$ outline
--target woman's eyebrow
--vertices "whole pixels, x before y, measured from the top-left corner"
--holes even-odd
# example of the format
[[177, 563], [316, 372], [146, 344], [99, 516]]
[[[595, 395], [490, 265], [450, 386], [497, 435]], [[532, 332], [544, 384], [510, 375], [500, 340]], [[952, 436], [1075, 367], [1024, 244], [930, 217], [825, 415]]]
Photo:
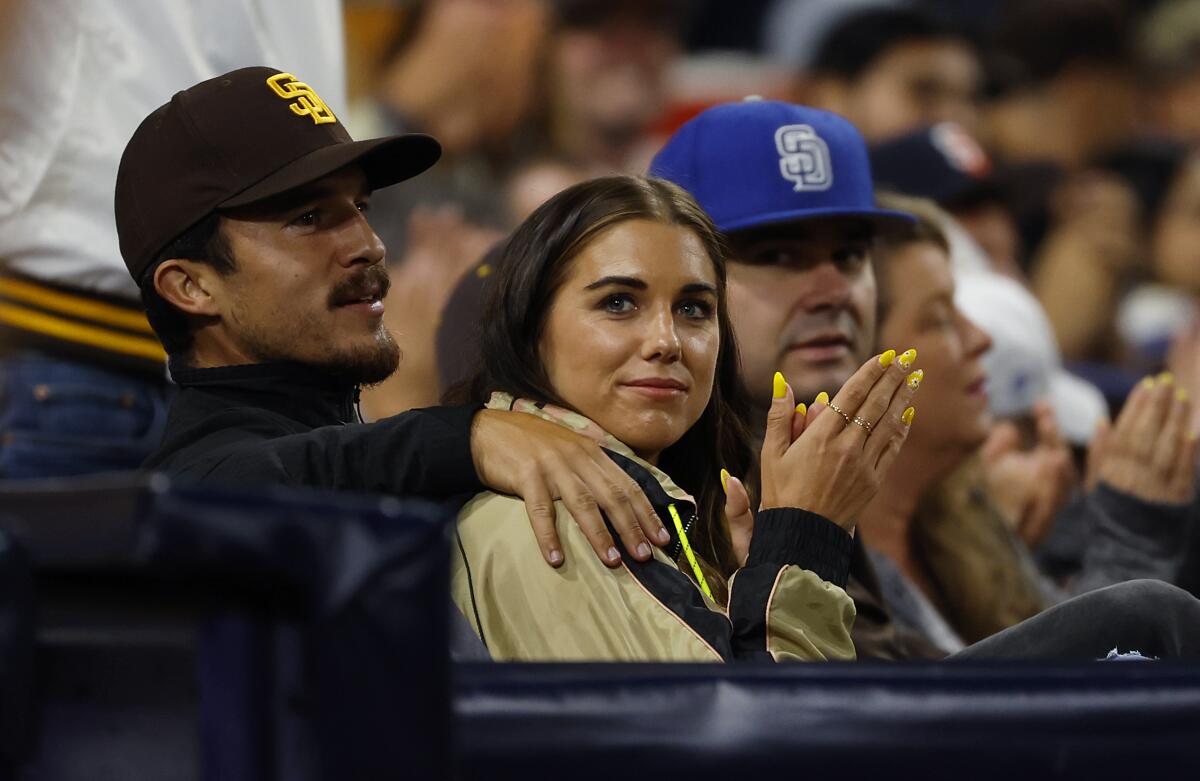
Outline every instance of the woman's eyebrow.
[[707, 283], [697, 282], [684, 285], [681, 289], [681, 293], [708, 293], [715, 296], [718, 292], [716, 287]]
[[614, 276], [607, 276], [593, 282], [585, 287], [585, 290], [593, 290], [607, 286], [620, 286], [643, 290], [647, 289], [647, 283], [640, 279], [634, 277]]

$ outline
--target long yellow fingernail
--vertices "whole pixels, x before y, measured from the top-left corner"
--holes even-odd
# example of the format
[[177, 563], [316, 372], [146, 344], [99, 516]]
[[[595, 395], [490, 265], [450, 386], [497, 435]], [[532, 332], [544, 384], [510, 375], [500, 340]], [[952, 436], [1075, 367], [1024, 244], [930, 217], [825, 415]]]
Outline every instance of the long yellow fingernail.
[[909, 374], [906, 381], [909, 388], [916, 390], [920, 385], [923, 380], [924, 374], [923, 369], [918, 369]]
[[881, 366], [885, 368], [891, 365], [896, 356], [896, 353], [894, 349], [889, 349], [879, 356], [879, 362]]
[[720, 478], [722, 486], [724, 492], [728, 493], [728, 482], [729, 474], [727, 470], [721, 468], [720, 473]]
[[777, 399], [786, 397], [787, 386], [786, 381], [782, 373], [777, 371], [774, 375], [773, 382], [773, 397]]
[[1155, 385], [1155, 378], [1147, 376], [1141, 382], [1142, 386], [1147, 389], [1152, 389]]
[[915, 408], [910, 406], [904, 410], [900, 418], [905, 425], [911, 425], [915, 416]]
[[1182, 388], [1178, 388], [1176, 391], [1176, 399], [1181, 402], [1187, 402], [1189, 399], [1189, 395], [1186, 390]]
[[1173, 375], [1169, 372], [1163, 372], [1158, 375], [1158, 381], [1165, 385], [1171, 385], [1173, 382]]
[[900, 367], [907, 370], [915, 361], [917, 356], [917, 349], [909, 349], [899, 356], [898, 361]]
[[795, 407], [795, 412], [802, 416], [806, 416], [807, 408], [805, 404], [802, 402]]
[[814, 401], [815, 404], [823, 404], [828, 405], [830, 399], [828, 393], [822, 390], [816, 397]]

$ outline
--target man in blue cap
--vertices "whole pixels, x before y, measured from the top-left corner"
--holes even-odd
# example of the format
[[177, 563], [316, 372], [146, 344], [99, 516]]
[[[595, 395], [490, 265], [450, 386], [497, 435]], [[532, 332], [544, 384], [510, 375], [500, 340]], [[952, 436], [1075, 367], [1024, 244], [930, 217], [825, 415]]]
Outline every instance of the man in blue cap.
[[730, 240], [729, 302], [743, 360], [744, 376], [758, 406], [769, 407], [773, 372], [779, 369], [792, 384], [798, 399], [811, 399], [823, 390], [832, 394], [871, 355], [875, 333], [876, 287], [871, 256], [872, 238], [880, 232], [913, 222], [907, 214], [876, 208], [866, 143], [853, 125], [834, 113], [788, 103], [750, 99], [709, 109], [683, 126], [653, 159], [649, 174], [676, 182], [693, 195]]

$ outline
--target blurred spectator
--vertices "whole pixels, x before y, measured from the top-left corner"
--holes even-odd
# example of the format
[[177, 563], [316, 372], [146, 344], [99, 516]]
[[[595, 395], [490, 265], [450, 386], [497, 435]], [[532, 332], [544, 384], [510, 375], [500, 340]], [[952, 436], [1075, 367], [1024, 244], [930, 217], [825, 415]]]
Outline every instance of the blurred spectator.
[[1137, 40], [1138, 59], [1142, 67], [1144, 95], [1151, 132], [1175, 141], [1192, 145], [1200, 143], [1200, 62], [1200, 3], [1195, 0], [1169, 0], [1158, 5], [1142, 23]]
[[545, 127], [552, 151], [596, 174], [643, 170], [654, 150], [647, 147], [647, 131], [664, 110], [667, 68], [679, 53], [686, 4], [678, 0], [557, 0], [559, 27], [551, 41], [548, 59]]
[[974, 45], [962, 32], [918, 10], [909, 8], [876, 8], [848, 15], [835, 25], [821, 41], [807, 70], [800, 75], [795, 95], [796, 102], [826, 108], [850, 119], [870, 143], [941, 121], [955, 121], [972, 132], [979, 123], [978, 104], [983, 78], [982, 66]]
[[1169, 343], [1175, 334], [1196, 312], [1195, 301], [1200, 292], [1200, 256], [1197, 252], [1197, 241], [1200, 236], [1200, 164], [1189, 150], [1173, 145], [1145, 142], [1107, 161], [1106, 168], [1120, 176], [1136, 193], [1141, 209], [1139, 253], [1130, 269], [1119, 281], [1120, 298], [1115, 315], [1115, 331], [1120, 341], [1124, 365], [1137, 373], [1157, 371], [1163, 364]]
[[894, 7], [906, 5], [906, 0], [776, 0], [766, 12], [762, 32], [762, 47], [764, 55], [773, 61], [789, 68], [794, 73], [804, 72], [811, 64], [816, 51], [832, 28], [848, 16], [866, 9]]
[[1133, 136], [1136, 128], [1137, 87], [1132, 66], [1129, 11], [1119, 0], [1011, 0], [1001, 5], [993, 39], [992, 89], [995, 94], [985, 107], [987, 145], [1002, 159], [1013, 162], [1048, 162], [1067, 169], [1080, 167], [1121, 146]]
[[[955, 123], [945, 122], [884, 141], [872, 148], [871, 163], [877, 187], [932, 200], [948, 211], [971, 236], [986, 255], [988, 268], [1016, 279], [1022, 279], [1020, 235], [992, 160], [971, 135]], [[959, 266], [961, 258], [955, 257], [955, 266]]]
[[1069, 360], [1114, 361], [1119, 355], [1110, 320], [1120, 291], [1117, 282], [1135, 263], [1139, 243], [1137, 197], [1122, 180], [1095, 168], [1102, 160], [1132, 142], [1137, 130], [1138, 93], [1131, 51], [1132, 11], [1118, 0], [1011, 0], [1000, 7], [992, 40], [990, 99], [985, 106], [983, 141], [1007, 168], [1011, 196], [1010, 207], [1018, 222], [1024, 246], [1028, 248], [1027, 270], [1054, 326], [1061, 349]]

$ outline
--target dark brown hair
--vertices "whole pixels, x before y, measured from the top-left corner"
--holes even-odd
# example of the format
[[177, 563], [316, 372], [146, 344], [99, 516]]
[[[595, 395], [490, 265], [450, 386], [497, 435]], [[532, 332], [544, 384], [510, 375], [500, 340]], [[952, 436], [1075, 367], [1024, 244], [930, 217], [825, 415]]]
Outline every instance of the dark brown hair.
[[663, 180], [623, 175], [589, 180], [565, 190], [544, 203], [517, 228], [508, 241], [496, 267], [483, 313], [480, 338], [482, 367], [473, 379], [446, 394], [450, 400], [485, 402], [493, 390], [567, 407], [551, 384], [541, 358], [540, 344], [549, 309], [574, 257], [602, 232], [624, 221], [641, 219], [685, 227], [697, 236], [711, 260], [718, 279], [717, 314], [720, 344], [711, 399], [698, 421], [659, 457], [659, 467], [697, 499], [698, 521], [691, 534], [694, 549], [724, 578], [736, 568], [724, 515], [724, 496], [719, 477], [721, 467], [750, 480], [756, 464], [749, 424], [749, 398], [739, 376], [740, 361], [726, 302], [726, 250], [720, 234], [702, 209], [683, 189]]

